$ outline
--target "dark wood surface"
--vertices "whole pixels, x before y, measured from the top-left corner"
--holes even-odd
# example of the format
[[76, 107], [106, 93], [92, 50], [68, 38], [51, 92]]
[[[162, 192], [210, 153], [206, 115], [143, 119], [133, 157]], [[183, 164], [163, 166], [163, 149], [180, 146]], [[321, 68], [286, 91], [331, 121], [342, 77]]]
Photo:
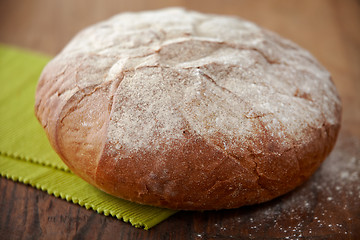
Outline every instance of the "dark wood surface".
[[229, 210], [199, 212], [187, 211], [179, 212], [148, 231], [132, 227], [128, 224], [111, 217], [107, 217], [59, 199], [40, 191], [24, 185], [0, 177], [0, 192], [1, 196], [0, 215], [0, 238], [7, 239], [200, 239], [345, 239], [360, 239], [360, 140], [355, 137], [343, 132], [340, 136], [334, 151], [311, 179], [298, 189], [286, 195], [266, 203], [252, 206]]
[[309, 50], [331, 73], [344, 103], [342, 129], [335, 149], [316, 174], [304, 185], [289, 194], [264, 204], [231, 210], [200, 212], [180, 212], [148, 231], [134, 228], [128, 224], [113, 218], [104, 216], [54, 197], [25, 185], [0, 178], [0, 239], [250, 239], [360, 239], [360, 68], [360, 2], [355, 0], [308, 0], [304, 1], [286, 0], [271, 0], [263, 1], [243, 0], [223, 1], [207, 0], [187, 1], [183, 0], [157, 1], [136, 0], [106, 1], [45, 1], [22, 1], [0, 0], [0, 42], [14, 45], [53, 55], [59, 52], [77, 31], [88, 25], [120, 12], [153, 9], [169, 6], [182, 6], [199, 11], [235, 15], [251, 20], [292, 40]]

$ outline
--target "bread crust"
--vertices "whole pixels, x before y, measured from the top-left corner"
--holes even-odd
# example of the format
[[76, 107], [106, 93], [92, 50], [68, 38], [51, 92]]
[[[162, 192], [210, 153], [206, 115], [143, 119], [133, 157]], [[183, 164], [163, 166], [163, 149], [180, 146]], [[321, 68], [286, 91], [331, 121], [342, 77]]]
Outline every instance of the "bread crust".
[[72, 171], [93, 185], [110, 194], [135, 202], [174, 209], [201, 210], [233, 208], [267, 201], [290, 191], [304, 182], [313, 174], [333, 148], [339, 131], [341, 119], [341, 102], [330, 75], [312, 55], [295, 44], [240, 18], [204, 14], [175, 8], [155, 11], [121, 14], [83, 30], [44, 69], [39, 81], [36, 94], [35, 113], [46, 132], [52, 146]]

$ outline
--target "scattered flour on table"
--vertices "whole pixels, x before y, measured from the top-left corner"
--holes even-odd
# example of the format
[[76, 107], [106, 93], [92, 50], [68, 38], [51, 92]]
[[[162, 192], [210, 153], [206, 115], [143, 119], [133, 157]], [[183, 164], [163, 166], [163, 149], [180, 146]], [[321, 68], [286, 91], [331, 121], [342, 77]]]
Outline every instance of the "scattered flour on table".
[[[351, 226], [360, 210], [360, 141], [356, 140], [347, 148], [348, 140], [340, 139], [334, 150], [314, 175], [302, 186], [290, 193], [271, 202], [251, 207], [253, 209], [250, 213], [245, 210], [245, 214], [241, 214], [242, 209], [239, 209], [239, 217], [230, 219], [235, 221], [232, 225], [238, 225], [242, 228], [246, 227], [247, 234], [249, 238], [258, 238], [258, 236], [277, 237], [280, 235], [285, 239], [300, 239], [310, 236], [321, 236], [325, 233], [332, 236], [352, 236]], [[219, 232], [226, 230], [225, 226], [231, 225], [231, 223], [227, 223], [221, 224], [215, 223], [214, 228]]]

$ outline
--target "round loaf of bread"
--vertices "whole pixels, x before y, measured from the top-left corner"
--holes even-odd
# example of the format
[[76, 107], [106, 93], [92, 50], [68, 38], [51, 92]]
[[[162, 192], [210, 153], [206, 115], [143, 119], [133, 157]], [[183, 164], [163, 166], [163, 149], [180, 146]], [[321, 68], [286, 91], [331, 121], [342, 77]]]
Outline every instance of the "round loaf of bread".
[[112, 195], [139, 203], [175, 209], [199, 210], [233, 208], [266, 201], [288, 192], [303, 183], [319, 166], [334, 146], [340, 126], [341, 112], [341, 102], [329, 73], [313, 56], [295, 44], [250, 22], [233, 17], [204, 14], [177, 8], [163, 10], [121, 14], [81, 31], [43, 70], [37, 87], [35, 111], [54, 149], [73, 172], [100, 189]]

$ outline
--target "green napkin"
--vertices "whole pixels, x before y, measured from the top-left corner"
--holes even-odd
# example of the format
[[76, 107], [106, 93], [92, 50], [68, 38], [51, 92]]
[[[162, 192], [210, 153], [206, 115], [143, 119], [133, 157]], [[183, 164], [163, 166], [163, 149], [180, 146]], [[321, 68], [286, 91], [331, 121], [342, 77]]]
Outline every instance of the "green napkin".
[[34, 97], [37, 81], [43, 68], [50, 58], [34, 53], [6, 46], [0, 44], [0, 175], [4, 177], [30, 185], [73, 203], [90, 208], [106, 216], [110, 215], [131, 223], [134, 226], [149, 229], [175, 213], [176, 211], [137, 204], [111, 196], [97, 189], [72, 173], [56, 154], [51, 147], [42, 128], [34, 115]]

